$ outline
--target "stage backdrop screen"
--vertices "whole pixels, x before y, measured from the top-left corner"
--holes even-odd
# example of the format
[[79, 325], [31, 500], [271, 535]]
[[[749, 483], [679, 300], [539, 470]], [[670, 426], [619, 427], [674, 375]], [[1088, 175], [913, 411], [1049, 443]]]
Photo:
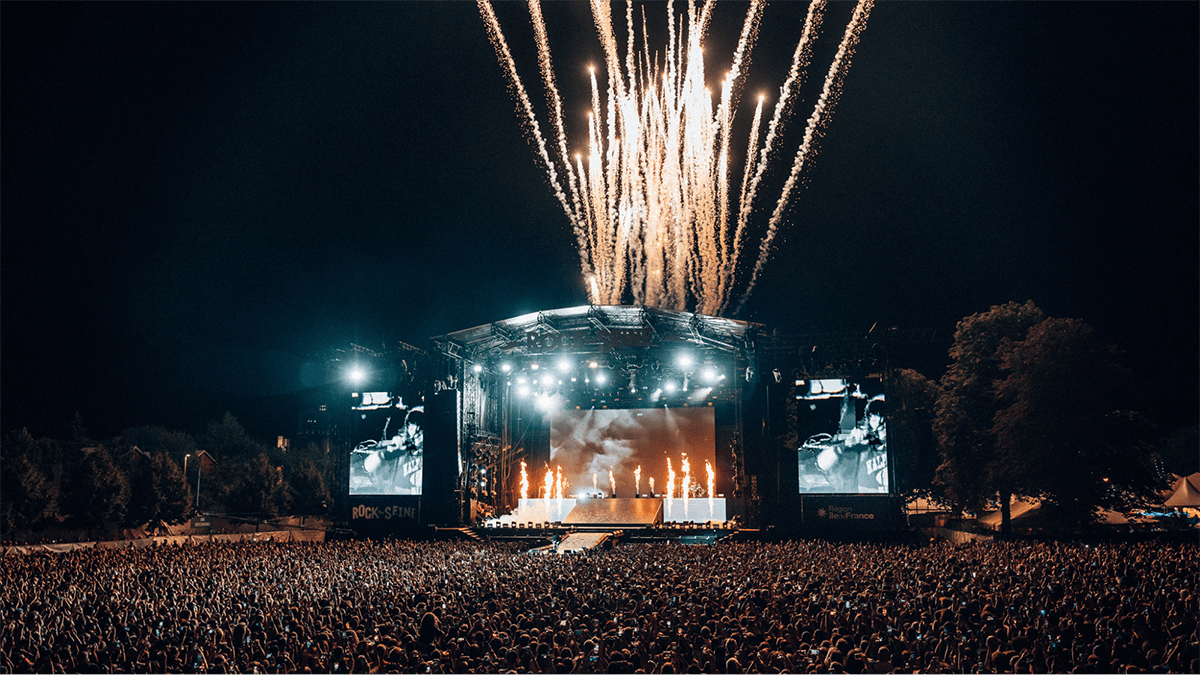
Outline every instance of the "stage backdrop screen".
[[369, 408], [364, 405], [354, 409], [361, 412], [358, 425], [360, 436], [365, 436], [351, 452], [349, 478], [349, 495], [422, 495], [424, 440], [423, 406], [406, 407], [402, 399], [393, 398], [385, 405]]
[[877, 377], [856, 382], [843, 379], [796, 380], [797, 413], [795, 422], [801, 444], [798, 450], [798, 489], [801, 494], [888, 494], [889, 488], [886, 419], [886, 405], [881, 381]]
[[[715, 440], [714, 413], [711, 407], [695, 408], [603, 409], [558, 411], [551, 419], [551, 468], [562, 468], [565, 496], [573, 497], [598, 493], [613, 495], [619, 498], [635, 497], [635, 485], [641, 495], [650, 495], [652, 478], [654, 492], [661, 496], [666, 493], [668, 478], [668, 458], [675, 473], [675, 498], [682, 498], [684, 481], [684, 458], [690, 463], [691, 497], [708, 497], [706, 462], [715, 469]], [[546, 467], [538, 467], [531, 473], [530, 482], [535, 489], [541, 486]], [[640, 468], [640, 483], [634, 473]]]

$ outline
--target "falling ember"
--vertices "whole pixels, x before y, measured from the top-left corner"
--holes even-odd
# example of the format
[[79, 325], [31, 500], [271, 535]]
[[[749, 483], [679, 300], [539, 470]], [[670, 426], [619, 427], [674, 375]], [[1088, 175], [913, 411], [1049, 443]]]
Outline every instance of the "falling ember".
[[685, 452], [682, 457], [682, 468], [684, 475], [682, 486], [682, 492], [684, 508], [684, 517], [688, 518], [688, 506], [689, 502], [691, 481], [690, 476], [690, 464]]
[[754, 245], [748, 223], [769, 157], [775, 157], [782, 124], [789, 118], [826, 8], [826, 0], [812, 0], [791, 65], [764, 137], [760, 139], [762, 99], [755, 110], [742, 171], [730, 166], [735, 111], [746, 77], [744, 69], [758, 34], [765, 2], [750, 1], [729, 70], [720, 84], [705, 83], [703, 38], [711, 21], [712, 3], [686, 3], [686, 13], [678, 17], [668, 8], [668, 38], [662, 51], [651, 50], [643, 18], [641, 45], [637, 47], [632, 2], [626, 4], [627, 45], [622, 56], [608, 2], [590, 3], [604, 56], [601, 72], [590, 68], [591, 104], [584, 148], [569, 153], [560, 96], [552, 68], [548, 34], [538, 0], [529, 1], [541, 75], [548, 99], [550, 135], [544, 136], [490, 1], [476, 0], [489, 37], [522, 114], [521, 119], [575, 235], [589, 301], [596, 304], [633, 304], [717, 314], [730, 308], [737, 297], [734, 287], [743, 250], [757, 248], [757, 257], [735, 311], [742, 309], [771, 251], [791, 195], [836, 102], [845, 73], [874, 1], [859, 0], [809, 120], [788, 180], [761, 241]]
[[526, 462], [521, 459], [520, 484], [520, 498], [523, 502], [528, 498], [529, 486], [530, 486], [527, 472], [526, 471]]
[[707, 475], [707, 487], [710, 517], [710, 521], [714, 516], [714, 500], [715, 472], [710, 462], [706, 459], [705, 464]]
[[615, 481], [614, 475], [611, 469], [607, 472], [609, 473], [610, 485], [611, 490], [610, 494], [614, 497], [616, 492]]
[[640, 495], [640, 483], [641, 469], [640, 464], [635, 470], [634, 474], [635, 478], [635, 497]]

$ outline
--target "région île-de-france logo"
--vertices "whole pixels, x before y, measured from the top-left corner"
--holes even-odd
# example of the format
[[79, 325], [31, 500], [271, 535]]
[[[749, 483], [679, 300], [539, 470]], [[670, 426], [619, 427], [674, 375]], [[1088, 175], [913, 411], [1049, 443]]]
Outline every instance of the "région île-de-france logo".
[[827, 508], [819, 508], [817, 511], [817, 518], [826, 518], [830, 520], [872, 520], [876, 517], [874, 513], [858, 513], [854, 512], [853, 508], [844, 506], [832, 506]]

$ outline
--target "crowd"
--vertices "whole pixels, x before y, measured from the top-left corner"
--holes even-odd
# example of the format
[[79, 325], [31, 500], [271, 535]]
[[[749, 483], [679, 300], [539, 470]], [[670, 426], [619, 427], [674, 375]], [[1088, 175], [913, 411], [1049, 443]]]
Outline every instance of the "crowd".
[[527, 554], [509, 544], [344, 541], [320, 543], [211, 543], [138, 549], [101, 549], [8, 556], [0, 567], [0, 667], [7, 672], [601, 673], [1182, 672], [1198, 672], [1197, 544], [992, 543], [964, 545], [836, 544], [822, 541], [721, 543], [716, 545], [624, 544], [610, 550], [560, 556]]

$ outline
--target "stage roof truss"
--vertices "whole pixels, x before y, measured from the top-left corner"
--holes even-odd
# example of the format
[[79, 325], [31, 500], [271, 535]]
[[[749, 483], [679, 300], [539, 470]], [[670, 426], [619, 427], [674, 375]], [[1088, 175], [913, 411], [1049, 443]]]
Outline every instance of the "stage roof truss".
[[761, 326], [749, 322], [648, 307], [606, 306], [587, 305], [578, 307], [542, 311], [455, 332], [434, 338], [444, 354], [450, 358], [480, 361], [507, 356], [539, 356], [554, 352], [596, 353], [604, 352], [619, 360], [628, 361], [633, 354], [616, 353], [662, 348], [690, 343], [698, 347], [749, 357], [754, 351], [754, 338]]

